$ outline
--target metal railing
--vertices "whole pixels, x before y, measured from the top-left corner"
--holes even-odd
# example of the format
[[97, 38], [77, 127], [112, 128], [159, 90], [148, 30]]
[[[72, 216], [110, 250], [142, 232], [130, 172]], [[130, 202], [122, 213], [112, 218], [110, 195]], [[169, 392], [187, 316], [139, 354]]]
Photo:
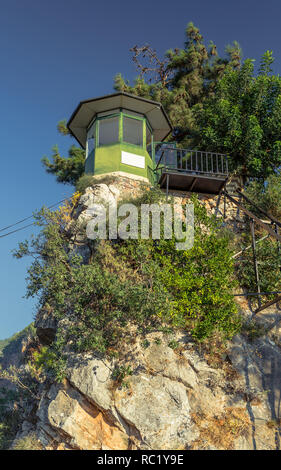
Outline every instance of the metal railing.
[[156, 165], [155, 170], [156, 174], [161, 174], [165, 171], [172, 171], [202, 175], [209, 175], [221, 177], [228, 177], [228, 163], [227, 156], [224, 154], [202, 151], [176, 148], [175, 146], [164, 143], [163, 145], [159, 144], [155, 145], [154, 156]]

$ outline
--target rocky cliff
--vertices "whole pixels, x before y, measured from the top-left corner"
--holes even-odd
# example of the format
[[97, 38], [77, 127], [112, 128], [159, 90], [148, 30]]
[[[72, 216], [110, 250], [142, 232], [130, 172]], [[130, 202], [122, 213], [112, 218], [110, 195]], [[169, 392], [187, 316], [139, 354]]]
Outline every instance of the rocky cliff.
[[[240, 309], [249, 325], [241, 335], [237, 336], [222, 349], [214, 344], [209, 348], [199, 347], [185, 331], [179, 330], [173, 333], [151, 332], [144, 337], [132, 327], [125, 344], [121, 344], [118, 359], [106, 359], [96, 354], [77, 354], [69, 353], [65, 380], [61, 383], [47, 381], [41, 389], [41, 396], [31, 417], [27, 414], [16, 439], [35, 433], [45, 449], [199, 449], [265, 449], [272, 450], [280, 448], [280, 417], [281, 369], [280, 330], [281, 311], [276, 308], [263, 314], [254, 324], [250, 317], [251, 313], [246, 304], [242, 304]], [[121, 193], [138, 194], [139, 182], [125, 178], [115, 183], [99, 182], [85, 191], [75, 216], [78, 220], [87, 220], [86, 209], [96, 202], [115, 200]], [[56, 332], [56, 323], [47, 311], [39, 311], [36, 321], [38, 335], [43, 344], [50, 344]], [[90, 255], [84, 241], [76, 238], [77, 250], [86, 260]], [[216, 202], [206, 197], [210, 210], [215, 210]]]
[[[27, 357], [31, 357], [33, 351], [38, 347], [38, 343], [35, 339], [35, 329], [33, 323], [21, 331], [17, 333], [11, 337], [5, 340], [0, 340], [0, 368], [6, 370], [12, 367], [18, 368], [22, 366], [24, 361]], [[12, 384], [5, 380], [0, 379], [0, 389], [2, 387], [9, 388], [13, 387]]]
[[[34, 431], [46, 449], [208, 449], [263, 449], [274, 450], [280, 447], [280, 426], [279, 415], [281, 355], [280, 348], [270, 336], [261, 337], [251, 341], [244, 335], [235, 337], [223, 354], [200, 352], [190, 337], [183, 332], [179, 332], [171, 338], [168, 334], [154, 333], [147, 335], [145, 345], [136, 333], [132, 331], [131, 340], [117, 360], [106, 360], [93, 354], [81, 355], [70, 355], [67, 370], [67, 377], [62, 384], [53, 383], [44, 388], [36, 414], [36, 424], [31, 426], [27, 418], [17, 438]], [[281, 313], [274, 312], [269, 316], [281, 319]], [[274, 339], [281, 330], [275, 328]]]

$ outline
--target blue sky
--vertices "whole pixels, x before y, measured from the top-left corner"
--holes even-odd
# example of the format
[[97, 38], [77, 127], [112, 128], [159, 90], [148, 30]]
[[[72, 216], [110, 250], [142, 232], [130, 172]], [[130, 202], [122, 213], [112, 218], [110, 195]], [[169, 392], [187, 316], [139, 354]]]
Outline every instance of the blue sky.
[[[57, 184], [52, 176], [45, 174], [40, 161], [43, 155], [50, 155], [52, 146], [57, 144], [65, 154], [72, 141], [57, 134], [56, 125], [60, 119], [68, 118], [80, 100], [111, 93], [114, 75], [120, 71], [129, 80], [135, 76], [135, 70], [130, 59], [129, 48], [136, 44], [150, 43], [161, 54], [170, 48], [183, 46], [185, 25], [191, 20], [199, 27], [206, 41], [213, 40], [221, 54], [227, 43], [237, 40], [242, 46], [244, 57], [259, 59], [265, 50], [272, 49], [276, 59], [274, 67], [276, 74], [281, 71], [281, 32], [280, 25], [281, 5], [280, 0], [238, 0], [231, 2], [220, 0], [176, 0], [172, 1], [161, 0], [123, 1], [67, 0], [50, 0], [46, 2], [35, 0], [2, 0], [0, 20], [0, 43], [1, 77], [0, 100], [1, 123], [0, 127], [1, 145], [1, 217], [0, 228], [23, 218], [44, 205], [50, 205], [72, 194], [72, 187]], [[26, 271], [29, 261], [12, 259], [11, 251], [22, 240], [37, 230], [27, 229], [0, 240], [0, 340], [7, 337], [26, 326], [34, 317], [36, 301], [24, 299]]]

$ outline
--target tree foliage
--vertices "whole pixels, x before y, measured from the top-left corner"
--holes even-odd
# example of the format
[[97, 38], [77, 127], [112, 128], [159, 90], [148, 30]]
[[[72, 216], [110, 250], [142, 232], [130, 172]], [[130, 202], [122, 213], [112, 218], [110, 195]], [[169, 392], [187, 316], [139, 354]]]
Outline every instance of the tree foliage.
[[177, 48], [168, 50], [163, 58], [159, 58], [155, 50], [149, 45], [139, 47], [135, 45], [131, 50], [133, 54], [133, 60], [136, 65], [139, 75], [132, 86], [119, 74], [115, 77], [114, 88], [119, 91], [124, 91], [161, 102], [168, 113], [174, 128], [173, 139], [178, 141], [184, 146], [189, 146], [193, 144], [193, 136], [198, 134], [198, 129], [194, 114], [194, 110], [203, 106], [205, 99], [213, 94], [216, 84], [224, 72], [227, 66], [232, 69], [239, 69], [241, 62], [241, 50], [237, 41], [226, 47], [225, 57], [219, 57], [216, 46], [212, 41], [207, 47], [199, 30], [193, 23], [189, 23], [186, 28], [184, 49]]
[[248, 197], [257, 204], [257, 206], [266, 211], [270, 215], [281, 221], [281, 176], [280, 172], [278, 172], [269, 176], [265, 181], [254, 180], [250, 181], [247, 187], [245, 192]]
[[262, 56], [259, 73], [255, 76], [253, 60], [246, 59], [241, 68], [237, 70], [227, 67], [224, 75], [216, 86], [214, 95], [206, 100], [202, 109], [198, 109], [195, 114], [199, 130], [197, 138], [197, 143], [203, 150], [213, 150], [230, 155], [231, 169], [251, 177], [255, 177], [263, 180], [271, 174], [275, 173], [281, 166], [281, 78], [271, 74], [271, 65], [273, 61], [272, 53], [268, 51]]
[[[68, 157], [64, 157], [60, 155], [58, 147], [54, 145], [53, 150], [52, 161], [47, 157], [43, 157], [41, 161], [47, 172], [56, 176], [57, 182], [66, 184], [75, 185], [79, 178], [83, 175], [84, 171], [85, 159], [85, 151], [79, 147], [72, 145], [69, 150]], [[66, 121], [59, 121], [57, 128], [61, 135], [68, 136], [69, 132], [66, 126]]]

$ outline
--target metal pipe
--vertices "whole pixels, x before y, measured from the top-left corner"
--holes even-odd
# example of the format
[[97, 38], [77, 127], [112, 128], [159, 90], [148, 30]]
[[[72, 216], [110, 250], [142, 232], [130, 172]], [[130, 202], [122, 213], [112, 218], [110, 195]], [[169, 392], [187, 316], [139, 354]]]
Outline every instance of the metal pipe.
[[270, 295], [281, 294], [281, 291], [273, 291], [271, 292], [261, 292], [249, 293], [237, 294], [233, 294], [233, 295], [238, 297], [245, 296], [245, 297], [250, 296]]
[[254, 202], [243, 193], [239, 190], [237, 188], [236, 192], [240, 195], [248, 202], [254, 207], [261, 213], [264, 215], [278, 226], [281, 228], [281, 222], [274, 217], [266, 213], [265, 211], [255, 204], [255, 202]]
[[[258, 291], [260, 294], [260, 283], [258, 267], [257, 259], [256, 254], [256, 244], [255, 235], [254, 220], [250, 219], [250, 225], [252, 240], [253, 259], [254, 265], [255, 277]], [[261, 306], [261, 299], [259, 295], [258, 297], [259, 309]]]
[[[252, 247], [252, 244], [244, 248], [239, 252], [232, 256], [232, 259], [234, 259], [238, 256], [244, 252], [248, 250]], [[263, 237], [256, 241], [256, 244], [260, 243], [260, 242], [269, 237], [269, 234], [268, 234], [264, 236]]]

